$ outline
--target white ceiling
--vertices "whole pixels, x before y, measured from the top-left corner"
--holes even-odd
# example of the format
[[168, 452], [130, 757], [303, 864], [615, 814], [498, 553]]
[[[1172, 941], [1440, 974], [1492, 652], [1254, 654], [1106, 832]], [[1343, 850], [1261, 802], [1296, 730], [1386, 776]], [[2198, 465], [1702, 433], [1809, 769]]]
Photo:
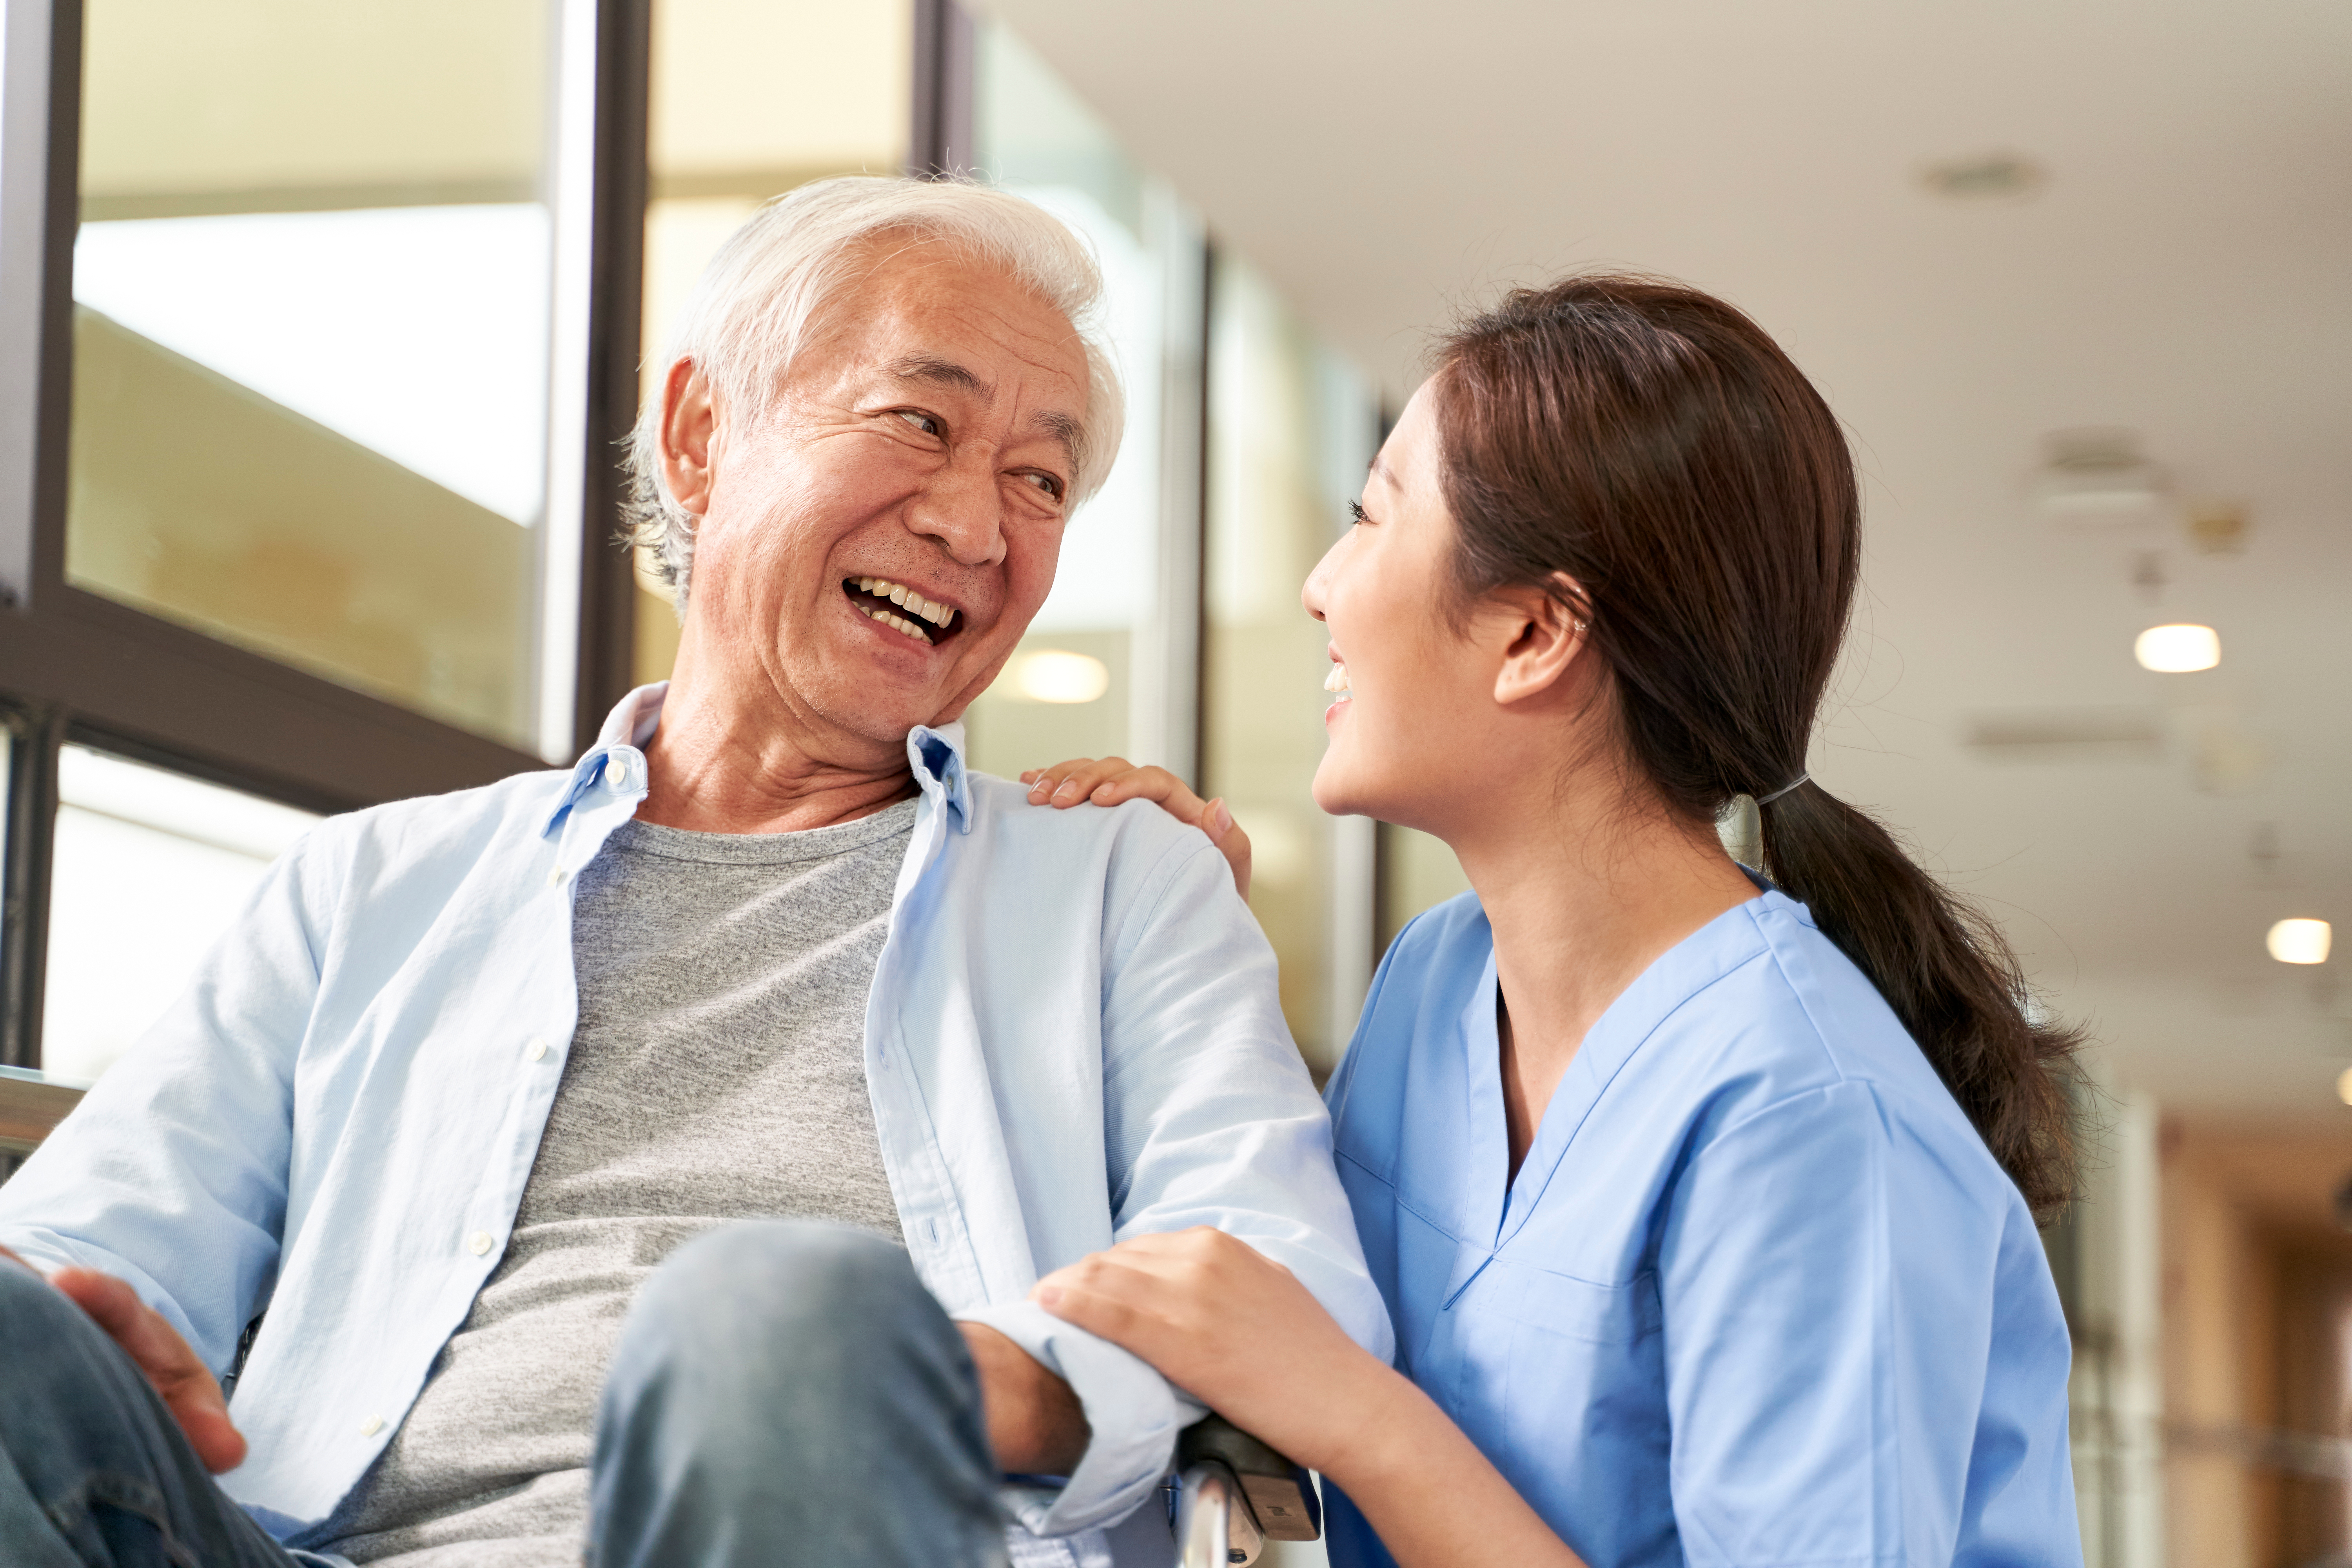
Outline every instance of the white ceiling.
[[[2326, 977], [2352, 961], [2352, 10], [2336, 0], [1834, 0], [1505, 3], [995, 0], [994, 6], [1160, 172], [1395, 396], [1410, 388], [1423, 331], [1504, 283], [1601, 262], [1683, 277], [1748, 308], [1793, 352], [1847, 421], [1870, 485], [1869, 571], [1842, 695], [1815, 749], [1816, 777], [1885, 815], [2003, 921], [2063, 1010], [2092, 1022], [2118, 1079], [2180, 1108], [2346, 1121], [2332, 1086], [2352, 1059], [2352, 985], [2331, 996]], [[2194, 554], [2179, 525], [2073, 532], [2036, 513], [2023, 494], [2049, 432], [2092, 425], [2131, 428], [2188, 497], [2238, 500], [2252, 510], [2250, 546], [2237, 557]], [[2116, 707], [2158, 712], [2174, 738], [2160, 761], [1992, 763], [1962, 744], [1973, 715]], [[1917, 175], [1934, 161], [2020, 153], [2049, 174], [2032, 197], [1960, 200], [1928, 194]], [[2129, 645], [2145, 625], [2206, 620], [2224, 640], [2219, 670], [2168, 678], [2137, 669]], [[2317, 973], [2271, 963], [2263, 931], [2290, 913], [2333, 919], [2339, 954]], [[2141, 551], [2160, 551], [2168, 583], [2152, 600], [2128, 580]], [[2265, 873], [2248, 850], [2264, 823], [2282, 853]]]

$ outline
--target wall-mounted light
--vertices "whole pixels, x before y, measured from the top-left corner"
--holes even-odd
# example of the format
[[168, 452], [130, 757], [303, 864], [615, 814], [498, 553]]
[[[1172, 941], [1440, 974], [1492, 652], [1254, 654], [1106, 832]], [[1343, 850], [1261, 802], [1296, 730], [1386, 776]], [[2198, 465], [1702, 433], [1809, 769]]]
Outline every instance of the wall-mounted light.
[[2221, 647], [2216, 631], [2209, 626], [2192, 624], [2170, 624], [2149, 627], [2137, 636], [2133, 648], [2137, 662], [2148, 670], [2168, 673], [2192, 672], [2215, 668], [2221, 660]]
[[2291, 918], [2277, 921], [2271, 927], [2266, 938], [2266, 947], [2271, 956], [2278, 962], [2294, 964], [2318, 964], [2326, 962], [2331, 947], [2332, 929], [2327, 921], [2305, 918]]
[[1103, 661], [1081, 653], [1054, 649], [1039, 649], [1019, 654], [1007, 670], [1011, 694], [1032, 701], [1057, 704], [1082, 704], [1098, 700], [1108, 689], [1109, 672]]

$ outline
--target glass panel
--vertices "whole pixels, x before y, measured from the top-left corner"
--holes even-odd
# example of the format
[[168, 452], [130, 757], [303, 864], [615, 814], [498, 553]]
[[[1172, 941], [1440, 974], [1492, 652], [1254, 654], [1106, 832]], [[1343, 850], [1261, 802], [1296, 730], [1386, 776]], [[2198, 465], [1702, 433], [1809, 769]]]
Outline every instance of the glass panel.
[[[1250, 902], [1280, 957], [1284, 1004], [1291, 1029], [1310, 1066], [1327, 1072], [1344, 1047], [1361, 997], [1343, 998], [1335, 978], [1358, 972], [1363, 953], [1334, 950], [1351, 926], [1329, 902], [1339, 876], [1341, 830], [1313, 805], [1310, 784], [1325, 747], [1327, 637], [1298, 601], [1306, 576], [1339, 532], [1375, 447], [1377, 406], [1360, 375], [1321, 345], [1259, 275], [1238, 259], [1220, 255], [1212, 291], [1205, 595], [1204, 794], [1224, 795], [1254, 842], [1255, 864]], [[1371, 935], [1367, 920], [1357, 927], [1368, 950]]]
[[541, 194], [552, 54], [550, 5], [450, 0], [360, 0], [293, 7], [255, 0], [88, 0], [80, 216], [75, 259], [76, 354], [66, 570], [73, 584], [493, 738], [534, 750], [535, 584], [547, 470], [551, 225]]
[[1144, 716], [1160, 710], [1138, 682], [1164, 679], [1147, 651], [1159, 616], [1163, 386], [1169, 319], [1168, 247], [1183, 243], [1190, 223], [1165, 186], [1136, 169], [1100, 121], [1026, 45], [1003, 26], [983, 24], [978, 33], [974, 138], [982, 178], [1029, 198], [1061, 218], [1092, 246], [1106, 279], [1106, 322], [1127, 395], [1123, 444], [1103, 489], [1072, 518], [1066, 531], [1054, 589], [1005, 672], [966, 714], [973, 765], [1003, 776], [1069, 757], [1121, 754], [1137, 761], [1160, 762], [1162, 740]]
[[[719, 246], [761, 203], [809, 180], [838, 174], [897, 173], [905, 166], [911, 114], [912, 10], [907, 0], [660, 0], [655, 5], [648, 152], [651, 186], [646, 233], [643, 339], [647, 395], [667, 368], [668, 338], [702, 271]], [[677, 654], [677, 626], [666, 587], [640, 561], [635, 666], [639, 682], [667, 679]]]
[[68, 745], [60, 750], [42, 1038], [42, 1068], [48, 1077], [76, 1082], [95, 1081], [173, 1001], [212, 944], [230, 925], [272, 861], [317, 818], [313, 814], [81, 746]]

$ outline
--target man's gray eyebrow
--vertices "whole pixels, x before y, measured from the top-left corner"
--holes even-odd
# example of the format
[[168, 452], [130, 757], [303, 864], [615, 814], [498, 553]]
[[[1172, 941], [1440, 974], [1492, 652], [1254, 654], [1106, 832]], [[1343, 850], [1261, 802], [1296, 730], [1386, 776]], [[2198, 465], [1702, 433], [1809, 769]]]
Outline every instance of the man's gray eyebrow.
[[887, 373], [896, 379], [919, 381], [953, 388], [984, 397], [991, 395], [993, 389], [975, 373], [967, 367], [938, 356], [919, 354], [898, 359], [886, 366]]
[[1034, 417], [1033, 424], [1062, 445], [1075, 467], [1084, 468], [1085, 430], [1082, 422], [1072, 416], [1056, 411], [1044, 411]]

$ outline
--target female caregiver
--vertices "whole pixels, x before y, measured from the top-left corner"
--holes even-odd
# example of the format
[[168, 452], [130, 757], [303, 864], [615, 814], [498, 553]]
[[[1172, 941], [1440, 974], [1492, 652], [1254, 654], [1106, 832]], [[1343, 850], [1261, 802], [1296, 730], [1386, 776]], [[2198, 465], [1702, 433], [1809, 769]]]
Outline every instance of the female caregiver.
[[[2073, 1189], [2063, 1071], [2076, 1035], [2038, 1020], [2014, 960], [1992, 929], [1916, 868], [1879, 825], [1806, 779], [1807, 743], [1847, 624], [1860, 560], [1856, 476], [1837, 421], [1795, 365], [1744, 315], [1703, 293], [1641, 278], [1584, 277], [1516, 294], [1453, 334], [1372, 466], [1353, 524], [1305, 586], [1338, 666], [1317, 803], [1434, 833], [1454, 849], [1475, 890], [1416, 919], [1390, 949], [1328, 1094], [1339, 1166], [1398, 1332], [1394, 1370], [1361, 1352], [1282, 1269], [1211, 1229], [1133, 1238], [1041, 1281], [1041, 1305], [1129, 1348], [1232, 1419], [1324, 1474], [1334, 1564], [1723, 1564], [1726, 1568], [2079, 1563], [2068, 1451], [2069, 1340], [2035, 1227]], [[1045, 770], [1033, 800], [1153, 798], [1223, 838], [1231, 820], [1161, 773], [1113, 761]], [[1727, 857], [1713, 824], [1744, 793], [1759, 804], [1765, 880]]]

